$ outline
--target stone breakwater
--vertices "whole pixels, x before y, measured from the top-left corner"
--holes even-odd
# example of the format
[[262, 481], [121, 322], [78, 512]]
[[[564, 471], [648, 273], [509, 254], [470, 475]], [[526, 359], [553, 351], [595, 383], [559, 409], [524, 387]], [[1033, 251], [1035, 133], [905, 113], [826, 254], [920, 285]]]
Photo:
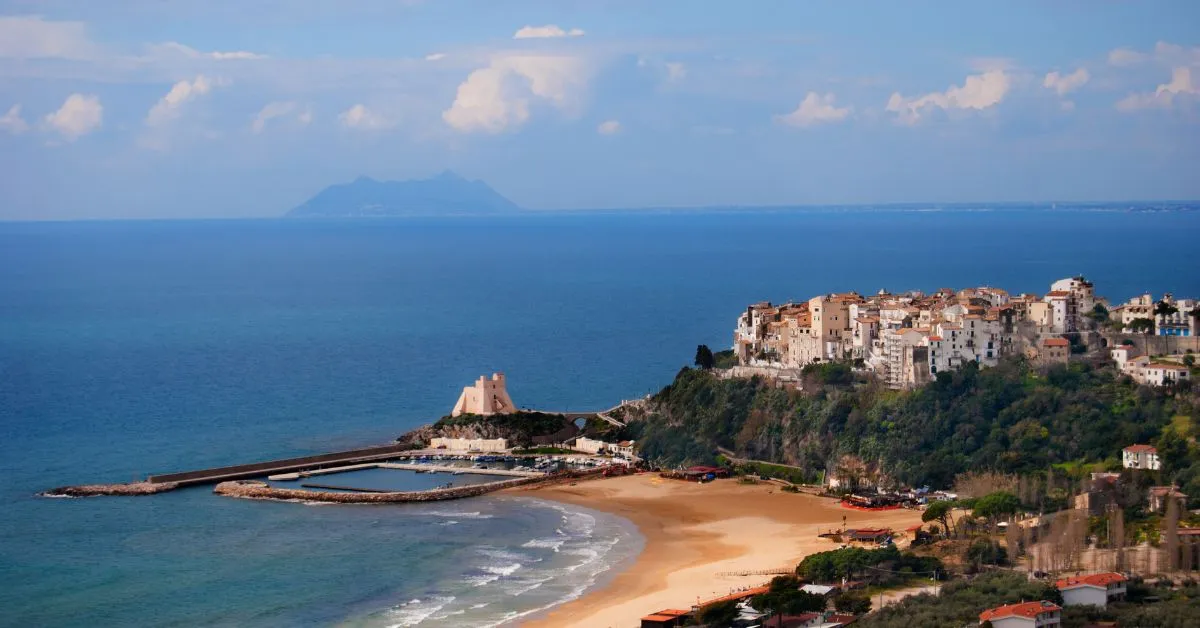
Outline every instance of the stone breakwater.
[[213, 492], [219, 495], [249, 499], [338, 503], [394, 503], [439, 501], [472, 497], [500, 490], [561, 481], [598, 477], [603, 473], [602, 469], [574, 472], [531, 478], [525, 478], [453, 488], [403, 492], [358, 493], [292, 489], [274, 487], [265, 482], [253, 480], [228, 481], [217, 484]]
[[58, 487], [42, 492], [40, 496], [51, 497], [81, 497], [104, 496], [132, 496], [149, 495], [169, 491], [177, 488], [177, 484], [169, 482], [160, 483], [142, 482], [114, 484], [99, 484]]

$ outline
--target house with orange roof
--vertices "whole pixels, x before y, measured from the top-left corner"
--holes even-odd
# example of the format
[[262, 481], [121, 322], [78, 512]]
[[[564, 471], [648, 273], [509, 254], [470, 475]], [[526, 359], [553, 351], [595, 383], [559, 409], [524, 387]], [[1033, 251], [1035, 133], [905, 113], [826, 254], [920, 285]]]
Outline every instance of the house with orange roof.
[[1056, 587], [1062, 594], [1065, 606], [1092, 606], [1104, 609], [1110, 601], [1125, 599], [1126, 591], [1127, 578], [1120, 573], [1112, 572], [1105, 572], [1079, 576], [1070, 577], [1056, 581]]
[[1122, 467], [1129, 469], [1158, 470], [1161, 468], [1158, 456], [1157, 449], [1153, 446], [1145, 444], [1136, 444], [1125, 447], [1122, 451]]
[[1061, 607], [1050, 601], [1042, 601], [1026, 602], [1001, 606], [983, 611], [979, 616], [980, 625], [989, 624], [994, 628], [1041, 628], [1045, 626], [1056, 626], [1061, 624]]
[[1057, 337], [1052, 337], [1043, 339], [1038, 354], [1039, 361], [1043, 364], [1065, 364], [1069, 361], [1070, 345], [1068, 339]]

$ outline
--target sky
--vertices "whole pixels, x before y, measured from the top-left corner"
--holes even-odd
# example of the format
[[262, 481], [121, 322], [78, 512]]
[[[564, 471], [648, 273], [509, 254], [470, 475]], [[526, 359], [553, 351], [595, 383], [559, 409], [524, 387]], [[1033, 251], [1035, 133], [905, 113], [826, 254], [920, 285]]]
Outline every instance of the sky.
[[1200, 199], [1200, 2], [1139, 0], [833, 2], [664, 0], [121, 0], [0, 0], [0, 220], [247, 217], [280, 215], [328, 185], [365, 175], [380, 179], [424, 178], [448, 169], [485, 182], [530, 210], [699, 206]]

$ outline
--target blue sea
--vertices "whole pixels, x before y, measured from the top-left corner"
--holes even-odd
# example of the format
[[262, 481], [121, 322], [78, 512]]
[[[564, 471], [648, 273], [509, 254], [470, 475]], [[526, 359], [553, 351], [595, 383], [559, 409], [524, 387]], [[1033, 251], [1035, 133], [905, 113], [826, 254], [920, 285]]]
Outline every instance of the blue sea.
[[636, 556], [643, 541], [627, 522], [601, 513], [509, 494], [427, 505], [346, 506], [244, 501], [213, 496], [206, 487], [138, 498], [44, 499], [34, 493], [63, 484], [126, 481], [151, 474], [381, 443], [448, 412], [461, 388], [483, 373], [505, 371], [517, 404], [556, 410], [594, 410], [659, 389], [693, 357], [696, 345], [729, 346], [737, 313], [750, 301], [799, 299], [830, 291], [922, 290], [988, 284], [1016, 291], [1045, 292], [1054, 279], [1083, 273], [1114, 302], [1147, 291], [1200, 297], [1196, 257], [1200, 212], [1056, 211], [1034, 206], [964, 208], [537, 214], [490, 218], [336, 221], [279, 220], [26, 223], [0, 225], [0, 626], [453, 626], [513, 623], [602, 583]]

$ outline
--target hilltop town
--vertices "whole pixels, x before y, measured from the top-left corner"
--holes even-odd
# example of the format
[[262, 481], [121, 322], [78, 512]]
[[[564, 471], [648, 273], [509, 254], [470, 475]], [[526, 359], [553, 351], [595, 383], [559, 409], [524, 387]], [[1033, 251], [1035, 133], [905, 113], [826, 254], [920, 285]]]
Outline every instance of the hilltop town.
[[[750, 305], [738, 318], [732, 347], [739, 365], [732, 375], [765, 375], [784, 380], [797, 379], [801, 368], [815, 363], [846, 362], [874, 375], [894, 389], [910, 389], [930, 382], [938, 373], [955, 370], [968, 363], [994, 367], [1003, 356], [1020, 354], [1045, 364], [1067, 362], [1071, 354], [1121, 346], [1111, 342], [1117, 334], [1142, 334], [1161, 338], [1157, 353], [1186, 355], [1187, 350], [1196, 351], [1200, 312], [1195, 299], [1177, 299], [1169, 293], [1157, 300], [1147, 293], [1115, 305], [1096, 295], [1093, 283], [1080, 276], [1054, 281], [1045, 295], [1021, 294], [1014, 296], [1002, 289], [988, 286], [958, 290], [942, 289], [928, 295], [917, 291], [895, 294], [884, 291], [867, 297], [854, 292], [816, 296], [806, 301], [774, 305], [766, 301]], [[1162, 385], [1189, 378], [1188, 365], [1170, 360], [1150, 360], [1145, 342], [1140, 350], [1135, 339], [1113, 358], [1123, 371], [1140, 383]]]

